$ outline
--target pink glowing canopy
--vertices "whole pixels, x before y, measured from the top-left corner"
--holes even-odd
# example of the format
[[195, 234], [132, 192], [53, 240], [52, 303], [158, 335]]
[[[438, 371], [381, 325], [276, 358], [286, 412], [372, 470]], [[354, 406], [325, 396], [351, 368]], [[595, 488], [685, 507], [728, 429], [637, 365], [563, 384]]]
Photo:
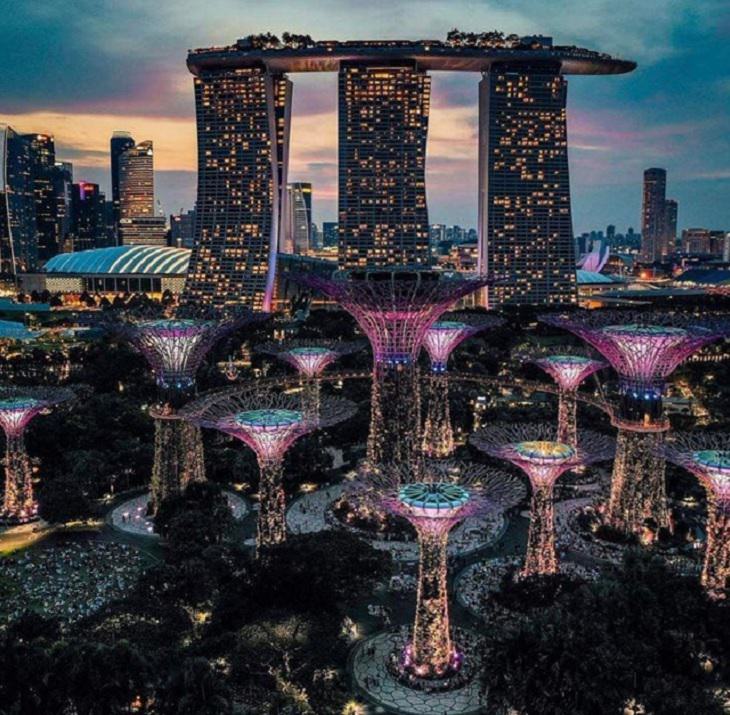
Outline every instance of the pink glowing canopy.
[[478, 314], [456, 313], [434, 323], [426, 330], [423, 343], [430, 357], [432, 369], [437, 372], [444, 372], [451, 354], [456, 347], [465, 340], [482, 331], [502, 324], [503, 320], [497, 317], [484, 314]]
[[463, 276], [457, 273], [432, 270], [374, 269], [363, 271], [342, 271], [327, 279], [313, 274], [305, 274], [295, 279], [304, 285], [320, 291], [335, 300], [354, 317], [371, 343], [376, 363], [407, 363], [415, 361], [428, 328], [460, 298], [495, 281], [483, 275]]
[[362, 348], [362, 342], [351, 342], [330, 340], [300, 339], [280, 343], [270, 342], [256, 347], [259, 352], [274, 356], [292, 366], [301, 374], [309, 378], [317, 377], [331, 364], [342, 356], [355, 352]]
[[586, 378], [595, 372], [606, 367], [607, 363], [584, 356], [575, 354], [555, 354], [534, 360], [535, 364], [548, 373], [563, 390], [570, 391], [575, 391]]
[[659, 453], [668, 460], [683, 467], [695, 475], [707, 490], [713, 493], [719, 501], [730, 507], [730, 434], [711, 432], [691, 432], [676, 434], [659, 447]]
[[72, 398], [73, 394], [68, 390], [61, 388], [31, 387], [1, 387], [0, 392], [0, 426], [8, 437], [16, 437], [21, 435], [31, 421], [39, 414], [49, 409], [54, 405]]

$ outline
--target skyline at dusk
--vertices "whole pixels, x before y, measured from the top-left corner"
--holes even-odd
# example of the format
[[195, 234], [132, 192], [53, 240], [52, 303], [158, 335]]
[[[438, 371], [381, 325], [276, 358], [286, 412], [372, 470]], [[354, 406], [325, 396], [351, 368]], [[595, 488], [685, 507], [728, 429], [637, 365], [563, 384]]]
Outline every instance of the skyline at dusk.
[[[155, 144], [156, 192], [166, 213], [191, 208], [195, 199], [196, 157], [193, 87], [184, 59], [189, 48], [227, 44], [252, 32], [307, 32], [316, 39], [401, 38], [441, 39], [454, 26], [467, 31], [499, 29], [507, 33], [552, 35], [558, 44], [575, 44], [639, 62], [637, 70], [627, 75], [600, 77], [569, 76], [568, 121], [574, 229], [578, 233], [614, 223], [620, 229], [640, 227], [642, 171], [650, 165], [667, 168], [667, 195], [679, 201], [679, 229], [695, 226], [724, 229], [730, 225], [730, 204], [726, 201], [730, 180], [730, 79], [727, 70], [730, 11], [720, 2], [666, 2], [659, 8], [600, 2], [562, 2], [548, 9], [535, 2], [517, 1], [507, 10], [490, 3], [370, 3], [366, 10], [353, 3], [260, 3], [254, 9], [224, 0], [207, 3], [204, 15], [194, 3], [166, 3], [153, 7], [141, 2], [125, 3], [125, 9], [82, 1], [73, 15], [59, 2], [17, 7], [0, 30], [0, 56], [13, 71], [4, 73], [0, 83], [5, 101], [3, 120], [21, 131], [54, 133], [58, 158], [74, 162], [75, 180], [97, 181], [108, 194], [110, 185], [108, 143], [113, 130], [129, 130], [138, 142], [150, 138]], [[426, 171], [430, 222], [476, 226], [477, 199], [477, 74], [434, 72]], [[335, 220], [337, 192], [337, 75], [291, 74], [294, 87], [290, 181], [312, 181], [314, 191], [314, 221]]]

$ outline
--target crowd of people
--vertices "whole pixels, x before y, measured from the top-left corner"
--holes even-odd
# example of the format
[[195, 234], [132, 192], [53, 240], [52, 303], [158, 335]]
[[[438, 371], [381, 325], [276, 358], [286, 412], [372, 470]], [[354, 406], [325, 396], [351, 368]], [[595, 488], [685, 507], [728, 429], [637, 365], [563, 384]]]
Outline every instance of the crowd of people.
[[29, 609], [48, 617], [57, 617], [70, 623], [90, 615], [110, 601], [123, 596], [134, 586], [143, 568], [143, 560], [138, 550], [124, 544], [95, 541], [87, 542], [71, 541], [63, 544], [25, 552], [17, 557], [10, 557], [0, 560], [0, 581], [4, 583], [5, 593], [0, 611], [5, 621], [10, 621]]

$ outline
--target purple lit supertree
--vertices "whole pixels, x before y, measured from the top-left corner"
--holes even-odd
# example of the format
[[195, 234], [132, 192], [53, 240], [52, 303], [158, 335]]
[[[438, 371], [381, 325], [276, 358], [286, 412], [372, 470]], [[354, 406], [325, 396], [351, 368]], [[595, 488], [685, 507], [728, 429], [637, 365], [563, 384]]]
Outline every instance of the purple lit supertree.
[[108, 325], [111, 333], [127, 341], [144, 355], [154, 374], [159, 392], [159, 403], [151, 408], [150, 413], [155, 421], [155, 449], [151, 487], [153, 513], [166, 496], [178, 493], [189, 481], [204, 481], [205, 472], [202, 437], [199, 428], [178, 418], [178, 409], [195, 394], [195, 376], [208, 351], [222, 337], [235, 329], [262, 319], [262, 315], [243, 308], [226, 314], [182, 305], [176, 316], [150, 319], [125, 314]]
[[554, 574], [558, 569], [553, 510], [553, 490], [555, 482], [566, 471], [600, 461], [610, 459], [614, 451], [613, 440], [597, 433], [580, 431], [576, 447], [553, 440], [554, 432], [549, 425], [542, 423], [516, 424], [498, 424], [484, 428], [473, 434], [470, 439], [473, 445], [493, 457], [509, 461], [523, 471], [529, 478], [532, 488], [528, 541], [524, 567], [521, 573], [523, 577]]
[[501, 318], [483, 313], [467, 313], [460, 312], [450, 314], [432, 324], [425, 332], [423, 344], [429, 355], [431, 368], [429, 384], [430, 390], [427, 413], [424, 425], [423, 452], [431, 458], [446, 458], [453, 452], [454, 442], [449, 403], [449, 386], [447, 366], [450, 355], [462, 342], [482, 331], [499, 326], [504, 322]]
[[6, 436], [5, 483], [3, 517], [12, 521], [24, 521], [34, 518], [37, 513], [37, 504], [34, 497], [31, 464], [25, 447], [24, 434], [27, 426], [37, 415], [49, 412], [52, 407], [73, 397], [73, 392], [62, 388], [44, 387], [23, 387], [5, 386], [0, 388], [0, 424]]
[[282, 480], [284, 455], [296, 440], [316, 430], [329, 427], [351, 417], [356, 411], [355, 404], [342, 398], [326, 396], [321, 397], [318, 414], [306, 413], [301, 395], [259, 390], [254, 387], [245, 387], [212, 392], [201, 397], [181, 410], [181, 417], [200, 427], [213, 428], [241, 440], [255, 452], [260, 470], [260, 507], [257, 532], [257, 553], [286, 539], [285, 496]]
[[446, 679], [460, 668], [463, 657], [453, 642], [449, 618], [447, 579], [447, 545], [449, 532], [463, 519], [496, 510], [503, 511], [512, 507], [524, 497], [524, 488], [519, 479], [503, 472], [478, 465], [444, 461], [427, 461], [421, 473], [423, 480], [415, 482], [410, 476], [400, 473], [409, 470], [402, 466], [383, 465], [375, 468], [367, 476], [366, 490], [369, 498], [376, 504], [409, 521], [416, 530], [420, 548], [416, 610], [411, 639], [403, 653], [398, 654], [399, 666], [405, 676], [412, 675], [420, 679]]
[[607, 363], [576, 352], [567, 351], [533, 358], [532, 362], [550, 375], [558, 386], [559, 405], [558, 410], [558, 424], [557, 441], [568, 444], [573, 447], [577, 447], [577, 421], [576, 417], [577, 407], [576, 393], [581, 383], [592, 374], [606, 367]]
[[605, 518], [608, 524], [618, 530], [643, 537], [646, 525], [652, 522], [657, 527], [667, 527], [669, 523], [664, 476], [665, 460], [660, 456], [660, 448], [670, 424], [663, 413], [662, 400], [667, 379], [674, 369], [692, 354], [709, 343], [730, 334], [730, 322], [724, 317], [687, 315], [653, 312], [615, 311], [592, 311], [588, 313], [560, 314], [541, 316], [541, 322], [571, 331], [588, 343], [604, 356], [619, 375], [619, 404], [613, 415], [613, 422], [618, 429], [617, 450]]
[[257, 347], [258, 352], [273, 356], [295, 368], [300, 375], [305, 403], [305, 410], [315, 414], [318, 408], [320, 392], [320, 384], [319, 377], [327, 367], [343, 356], [360, 350], [363, 346], [362, 342], [349, 342], [321, 339], [299, 339], [282, 342], [274, 342], [266, 343]]
[[330, 279], [308, 273], [296, 278], [301, 284], [321, 292], [335, 300], [356, 319], [360, 328], [370, 341], [374, 357], [370, 429], [367, 448], [367, 461], [371, 464], [387, 463], [413, 465], [418, 463], [420, 452], [420, 394], [417, 366], [417, 360], [427, 329], [445, 312], [461, 298], [493, 281], [482, 275], [465, 277], [459, 274], [425, 269], [394, 269], [337, 272]]
[[688, 433], [674, 436], [660, 448], [661, 455], [670, 461], [683, 467], [697, 476], [707, 495], [707, 518], [705, 556], [701, 579], [703, 585], [714, 598], [727, 598], [730, 588], [730, 433]]

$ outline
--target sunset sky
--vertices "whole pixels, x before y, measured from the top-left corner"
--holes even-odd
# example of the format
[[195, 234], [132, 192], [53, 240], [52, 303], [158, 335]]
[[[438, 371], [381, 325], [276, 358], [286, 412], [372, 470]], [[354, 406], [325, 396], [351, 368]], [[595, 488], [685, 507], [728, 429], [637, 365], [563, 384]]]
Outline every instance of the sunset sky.
[[[620, 231], [639, 224], [642, 169], [653, 165], [668, 169], [668, 196], [679, 200], [679, 224], [730, 230], [730, 4], [725, 0], [551, 0], [411, 1], [361, 0], [204, 0], [38, 0], [16, 3], [0, 0], [6, 7], [0, 27], [0, 120], [23, 132], [54, 133], [58, 158], [73, 161], [75, 178], [96, 181], [109, 190], [108, 142], [113, 129], [129, 130], [137, 140], [151, 139], [155, 143], [156, 192], [166, 212], [192, 207], [195, 197], [195, 134], [192, 78], [185, 66], [187, 48], [228, 44], [247, 34], [266, 31], [308, 33], [316, 39], [443, 38], [452, 27], [473, 31], [500, 29], [507, 33], [552, 35], [558, 44], [576, 44], [638, 61], [638, 70], [625, 76], [570, 77], [569, 84], [569, 134], [574, 223], [577, 233], [615, 223]], [[434, 73], [427, 176], [430, 222], [476, 225], [476, 124], [477, 74]], [[295, 75], [291, 178], [314, 183], [315, 221], [334, 220], [336, 208], [336, 75]]]

